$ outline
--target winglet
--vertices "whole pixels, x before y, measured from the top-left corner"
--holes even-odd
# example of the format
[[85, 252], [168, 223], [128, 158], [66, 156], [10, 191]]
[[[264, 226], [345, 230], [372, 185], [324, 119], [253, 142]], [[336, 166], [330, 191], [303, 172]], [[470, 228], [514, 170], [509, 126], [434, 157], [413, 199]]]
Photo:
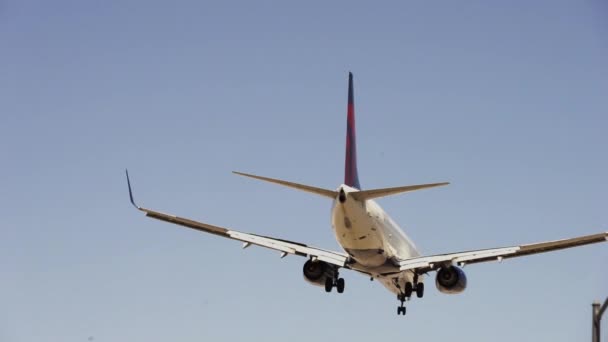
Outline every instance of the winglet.
[[140, 209], [140, 207], [136, 205], [133, 197], [132, 190], [129, 178], [128, 170], [126, 169], [125, 169], [127, 181], [129, 193], [130, 201], [133, 206], [138, 209]]

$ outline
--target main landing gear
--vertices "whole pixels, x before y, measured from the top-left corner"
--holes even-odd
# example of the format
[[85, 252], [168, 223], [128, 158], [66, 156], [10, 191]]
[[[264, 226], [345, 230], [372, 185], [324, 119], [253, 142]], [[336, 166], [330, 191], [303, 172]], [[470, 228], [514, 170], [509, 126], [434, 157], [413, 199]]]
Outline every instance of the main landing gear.
[[406, 313], [405, 301], [410, 299], [413, 292], [416, 292], [416, 296], [419, 298], [422, 298], [424, 294], [424, 283], [418, 282], [418, 274], [415, 274], [414, 277], [413, 282], [406, 282], [402, 293], [400, 293], [397, 297], [400, 302], [400, 305], [397, 310], [397, 315], [405, 315]]
[[325, 291], [329, 293], [330, 291], [331, 293], [332, 288], [335, 287], [338, 293], [343, 293], [345, 288], [345, 282], [343, 278], [339, 278], [338, 275], [337, 271], [335, 275], [333, 278], [326, 278], [325, 283]]
[[424, 283], [415, 283], [415, 285], [414, 285], [410, 282], [406, 282], [404, 290], [404, 296], [410, 298], [414, 291], [416, 293], [417, 298], [422, 298], [424, 294]]

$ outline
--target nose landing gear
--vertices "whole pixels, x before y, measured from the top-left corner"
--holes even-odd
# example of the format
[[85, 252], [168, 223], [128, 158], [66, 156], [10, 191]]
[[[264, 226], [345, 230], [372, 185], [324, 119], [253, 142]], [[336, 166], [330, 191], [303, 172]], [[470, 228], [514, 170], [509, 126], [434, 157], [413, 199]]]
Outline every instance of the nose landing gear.
[[398, 301], [399, 299], [401, 303], [397, 310], [397, 314], [400, 315], [405, 315], [406, 313], [406, 308], [404, 304], [407, 298], [404, 294], [400, 294], [399, 296], [398, 294]]

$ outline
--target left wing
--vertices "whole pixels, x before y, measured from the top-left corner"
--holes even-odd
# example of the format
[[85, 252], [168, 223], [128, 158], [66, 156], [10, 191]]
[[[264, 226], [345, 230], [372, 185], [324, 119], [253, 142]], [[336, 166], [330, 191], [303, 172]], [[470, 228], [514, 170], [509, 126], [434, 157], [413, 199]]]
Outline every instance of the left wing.
[[418, 273], [424, 273], [448, 265], [464, 266], [466, 264], [494, 261], [501, 261], [505, 259], [569, 248], [596, 243], [608, 241], [608, 232], [595, 234], [560, 240], [506, 247], [489, 249], [468, 251], [463, 252], [411, 258], [399, 262], [399, 271], [414, 270]]
[[251, 245], [256, 245], [279, 251], [281, 252], [281, 257], [291, 254], [307, 257], [326, 262], [341, 267], [347, 267], [348, 255], [342, 253], [329, 251], [305, 245], [301, 243], [241, 232], [188, 219], [147, 209], [136, 205], [132, 193], [128, 172], [126, 171], [130, 200], [133, 205], [139, 210], [145, 212], [146, 216], [167, 222], [172, 223], [219, 236], [244, 242], [243, 249]]

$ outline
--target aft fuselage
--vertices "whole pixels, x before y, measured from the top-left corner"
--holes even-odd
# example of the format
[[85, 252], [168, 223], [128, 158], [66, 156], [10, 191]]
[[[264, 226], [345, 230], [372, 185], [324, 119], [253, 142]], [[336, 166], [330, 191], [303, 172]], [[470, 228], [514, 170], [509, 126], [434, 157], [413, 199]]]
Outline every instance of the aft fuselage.
[[420, 254], [413, 242], [409, 238], [380, 206], [373, 200], [359, 201], [349, 195], [359, 190], [342, 184], [338, 189], [340, 195], [334, 200], [331, 216], [332, 225], [336, 239], [341, 246], [357, 264], [357, 268], [369, 273], [391, 291], [398, 294], [401, 290], [406, 281], [412, 281], [413, 275], [410, 271], [383, 277], [387, 270], [394, 270], [396, 265], [397, 261], [419, 256]]

